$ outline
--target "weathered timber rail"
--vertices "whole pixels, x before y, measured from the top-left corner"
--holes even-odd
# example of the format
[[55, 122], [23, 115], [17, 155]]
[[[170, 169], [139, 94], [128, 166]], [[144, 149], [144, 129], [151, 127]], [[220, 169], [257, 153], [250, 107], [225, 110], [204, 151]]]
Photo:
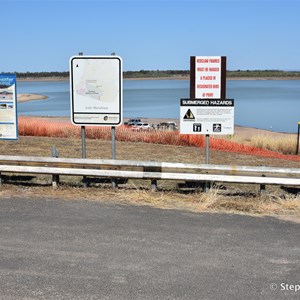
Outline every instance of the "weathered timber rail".
[[23, 156], [6, 156], [0, 155], [0, 174], [7, 173], [42, 174], [47, 174], [55, 176], [60, 175], [98, 177], [112, 179], [118, 178], [131, 179], [146, 179], [151, 180], [152, 184], [156, 184], [156, 180], [173, 180], [184, 181], [207, 182], [258, 184], [262, 187], [266, 185], [300, 186], [300, 168], [280, 168], [274, 167], [252, 166], [219, 165], [205, 164], [191, 164], [164, 162], [151, 162], [123, 160], [80, 159], [70, 158], [37, 157]]

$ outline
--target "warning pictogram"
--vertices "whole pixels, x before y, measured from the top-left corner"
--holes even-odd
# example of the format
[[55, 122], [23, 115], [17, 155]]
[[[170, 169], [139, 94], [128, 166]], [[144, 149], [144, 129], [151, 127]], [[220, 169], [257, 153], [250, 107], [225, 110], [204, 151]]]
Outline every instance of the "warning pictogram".
[[185, 114], [183, 119], [186, 120], [195, 120], [195, 117], [191, 110], [192, 109], [188, 109], [186, 113], [187, 114]]
[[222, 124], [213, 124], [213, 132], [221, 132], [222, 130]]
[[194, 123], [193, 126], [193, 132], [201, 132], [202, 130], [202, 124], [198, 123]]

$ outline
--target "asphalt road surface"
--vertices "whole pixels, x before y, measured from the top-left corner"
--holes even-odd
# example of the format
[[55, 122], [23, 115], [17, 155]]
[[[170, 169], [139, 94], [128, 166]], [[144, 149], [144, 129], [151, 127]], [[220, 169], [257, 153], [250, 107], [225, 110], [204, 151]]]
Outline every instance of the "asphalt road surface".
[[198, 214], [176, 211], [86, 201], [11, 199], [0, 199], [0, 299], [186, 299], [300, 299], [300, 225], [267, 217], [262, 218], [245, 216], [218, 214]]

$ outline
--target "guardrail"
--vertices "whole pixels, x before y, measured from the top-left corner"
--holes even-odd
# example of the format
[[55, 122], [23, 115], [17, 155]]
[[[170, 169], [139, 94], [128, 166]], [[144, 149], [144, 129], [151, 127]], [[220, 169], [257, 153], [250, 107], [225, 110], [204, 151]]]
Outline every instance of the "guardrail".
[[57, 185], [59, 175], [78, 176], [87, 176], [113, 179], [117, 178], [130, 179], [144, 179], [151, 180], [152, 189], [156, 189], [157, 185], [157, 180], [173, 180], [182, 181], [236, 183], [259, 184], [262, 191], [266, 185], [300, 186], [300, 168], [285, 168], [253, 166], [218, 165], [206, 164], [192, 164], [161, 162], [151, 162], [123, 160], [80, 159], [68, 158], [9, 156], [0, 155], [0, 175], [5, 173], [44, 174], [48, 174], [53, 176], [53, 186]]

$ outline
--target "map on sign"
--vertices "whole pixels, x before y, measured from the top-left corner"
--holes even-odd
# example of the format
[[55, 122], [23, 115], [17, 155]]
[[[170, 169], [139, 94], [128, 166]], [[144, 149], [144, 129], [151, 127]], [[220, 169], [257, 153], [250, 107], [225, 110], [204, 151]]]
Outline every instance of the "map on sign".
[[79, 125], [85, 124], [88, 125], [118, 125], [121, 123], [122, 89], [122, 81], [121, 60], [118, 56], [102, 57], [104, 56], [94, 57], [77, 56], [71, 58], [71, 96], [72, 118], [72, 122]]
[[[105, 97], [103, 97], [103, 92], [104, 94], [103, 88], [104, 80], [103, 75], [101, 71], [101, 68], [97, 68], [97, 66], [100, 63], [96, 64], [90, 60], [88, 60], [84, 63], [81, 61], [74, 61], [75, 67], [79, 73], [80, 78], [76, 85], [76, 89], [77, 95], [79, 95], [101, 101], [105, 101]], [[106, 101], [108, 100], [106, 96]]]

